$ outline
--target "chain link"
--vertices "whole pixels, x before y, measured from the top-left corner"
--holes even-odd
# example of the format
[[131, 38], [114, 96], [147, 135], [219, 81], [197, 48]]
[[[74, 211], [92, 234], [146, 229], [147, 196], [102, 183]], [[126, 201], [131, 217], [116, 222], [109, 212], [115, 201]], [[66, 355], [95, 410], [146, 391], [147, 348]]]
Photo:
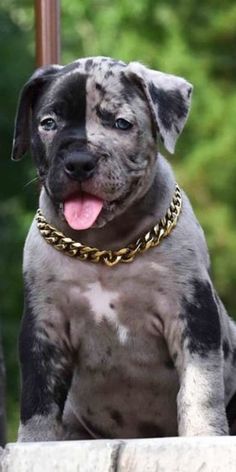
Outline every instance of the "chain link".
[[182, 202], [181, 191], [176, 183], [175, 192], [171, 204], [164, 218], [142, 237], [135, 242], [126, 247], [119, 250], [102, 250], [84, 245], [69, 238], [48, 223], [42, 213], [40, 209], [38, 209], [35, 217], [37, 222], [37, 226], [41, 234], [48, 244], [54, 246], [57, 250], [62, 252], [71, 257], [76, 257], [82, 261], [86, 260], [95, 263], [101, 262], [110, 267], [114, 266], [119, 263], [131, 263], [137, 255], [146, 251], [150, 248], [158, 246], [163, 239], [168, 236], [177, 223], [178, 218], [181, 210]]

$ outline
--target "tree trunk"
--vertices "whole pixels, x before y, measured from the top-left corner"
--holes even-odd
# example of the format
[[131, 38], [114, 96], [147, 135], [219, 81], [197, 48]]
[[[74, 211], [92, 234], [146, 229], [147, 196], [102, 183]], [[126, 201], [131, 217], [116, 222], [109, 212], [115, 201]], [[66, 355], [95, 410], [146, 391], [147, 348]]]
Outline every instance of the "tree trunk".
[[6, 420], [5, 413], [5, 371], [3, 355], [1, 339], [0, 337], [0, 446], [4, 446], [5, 445], [6, 437], [6, 425], [5, 418]]

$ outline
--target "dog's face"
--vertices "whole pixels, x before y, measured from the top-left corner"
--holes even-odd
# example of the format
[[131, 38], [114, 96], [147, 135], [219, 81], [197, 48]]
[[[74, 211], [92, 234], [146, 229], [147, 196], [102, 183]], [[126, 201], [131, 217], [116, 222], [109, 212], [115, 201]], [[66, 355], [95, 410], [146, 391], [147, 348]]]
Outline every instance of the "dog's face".
[[66, 219], [69, 225], [75, 229], [82, 229], [101, 226], [122, 212], [146, 193], [153, 180], [158, 137], [162, 140], [168, 151], [173, 152], [175, 142], [182, 129], [187, 118], [192, 87], [183, 79], [151, 70], [137, 63], [127, 64], [107, 58], [100, 57], [79, 60], [67, 66], [50, 66], [36, 71], [24, 88], [21, 95], [16, 123], [13, 158], [18, 159], [30, 148], [37, 168], [39, 177], [60, 216]]

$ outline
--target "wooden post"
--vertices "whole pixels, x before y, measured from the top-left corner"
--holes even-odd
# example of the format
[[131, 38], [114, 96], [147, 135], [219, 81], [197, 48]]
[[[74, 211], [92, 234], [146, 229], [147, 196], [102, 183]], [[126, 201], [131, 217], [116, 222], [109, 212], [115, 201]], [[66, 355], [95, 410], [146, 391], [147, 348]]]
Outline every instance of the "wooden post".
[[60, 0], [35, 0], [35, 14], [36, 36], [36, 62], [37, 68], [48, 64], [53, 64], [60, 63]]

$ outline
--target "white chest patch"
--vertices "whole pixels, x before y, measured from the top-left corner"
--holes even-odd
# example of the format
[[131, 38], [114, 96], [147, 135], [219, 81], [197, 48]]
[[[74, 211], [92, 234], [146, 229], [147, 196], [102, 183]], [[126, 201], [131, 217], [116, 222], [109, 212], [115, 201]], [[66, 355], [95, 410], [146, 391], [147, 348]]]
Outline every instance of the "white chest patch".
[[117, 334], [119, 339], [122, 344], [125, 344], [128, 338], [129, 331], [128, 328], [120, 323], [115, 307], [118, 300], [119, 294], [114, 291], [109, 291], [105, 289], [101, 286], [100, 282], [96, 282], [94, 283], [88, 284], [87, 288], [84, 292], [84, 296], [87, 298], [93, 313], [95, 322], [99, 324], [104, 318], [114, 325], [117, 330]]

